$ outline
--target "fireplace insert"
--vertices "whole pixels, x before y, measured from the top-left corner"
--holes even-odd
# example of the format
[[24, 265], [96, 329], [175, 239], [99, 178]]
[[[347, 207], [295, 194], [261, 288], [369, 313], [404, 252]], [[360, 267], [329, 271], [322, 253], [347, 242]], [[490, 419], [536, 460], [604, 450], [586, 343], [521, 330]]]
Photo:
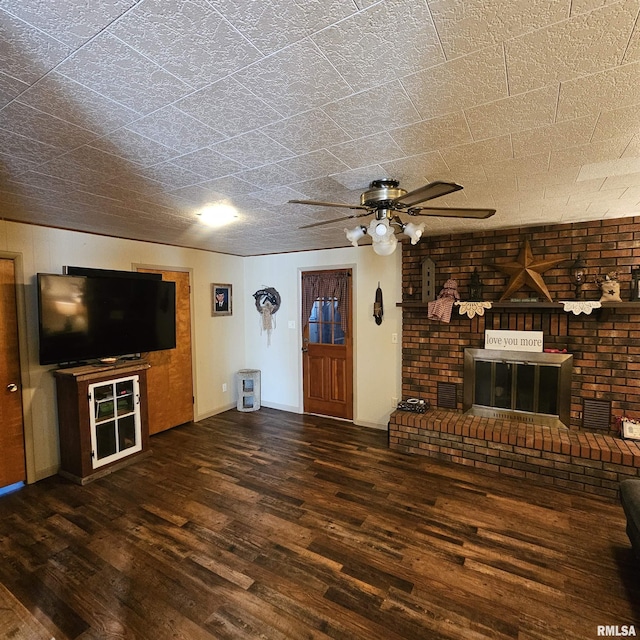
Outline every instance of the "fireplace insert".
[[561, 353], [528, 352], [476, 349], [465, 349], [464, 366], [464, 410], [471, 415], [499, 418], [510, 418], [525, 422], [566, 427], [570, 426], [572, 355]]

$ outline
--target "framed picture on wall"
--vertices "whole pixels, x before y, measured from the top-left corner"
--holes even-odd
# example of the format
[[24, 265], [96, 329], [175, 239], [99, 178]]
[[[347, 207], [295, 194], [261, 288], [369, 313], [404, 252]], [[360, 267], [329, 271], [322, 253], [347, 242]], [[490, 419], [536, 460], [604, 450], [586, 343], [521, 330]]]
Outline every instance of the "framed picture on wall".
[[211, 284], [212, 306], [211, 316], [227, 316], [232, 315], [232, 284]]

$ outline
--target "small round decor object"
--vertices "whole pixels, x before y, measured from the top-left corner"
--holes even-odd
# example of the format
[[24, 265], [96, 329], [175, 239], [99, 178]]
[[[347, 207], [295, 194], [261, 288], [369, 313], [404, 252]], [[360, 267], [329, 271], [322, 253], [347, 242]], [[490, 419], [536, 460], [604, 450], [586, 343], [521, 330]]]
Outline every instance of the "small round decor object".
[[415, 398], [408, 398], [406, 402], [413, 405], [414, 403], [415, 405], [419, 404], [419, 399]]
[[115, 357], [104, 357], [99, 359], [99, 361], [103, 364], [112, 364], [117, 362], [119, 358]]
[[280, 295], [276, 289], [272, 287], [264, 287], [253, 294], [255, 301], [255, 305], [258, 312], [262, 313], [265, 303], [269, 302], [271, 306], [271, 314], [276, 313], [279, 308], [281, 303], [281, 299]]

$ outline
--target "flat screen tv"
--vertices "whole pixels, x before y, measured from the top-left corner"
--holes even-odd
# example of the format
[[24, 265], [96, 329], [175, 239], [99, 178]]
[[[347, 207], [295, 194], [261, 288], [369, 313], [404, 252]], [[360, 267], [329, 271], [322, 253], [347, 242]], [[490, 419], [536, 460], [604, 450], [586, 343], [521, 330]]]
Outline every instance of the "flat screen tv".
[[39, 364], [75, 363], [105, 358], [118, 357], [176, 348], [175, 283], [166, 281], [132, 277], [123, 277], [37, 274], [39, 325]]

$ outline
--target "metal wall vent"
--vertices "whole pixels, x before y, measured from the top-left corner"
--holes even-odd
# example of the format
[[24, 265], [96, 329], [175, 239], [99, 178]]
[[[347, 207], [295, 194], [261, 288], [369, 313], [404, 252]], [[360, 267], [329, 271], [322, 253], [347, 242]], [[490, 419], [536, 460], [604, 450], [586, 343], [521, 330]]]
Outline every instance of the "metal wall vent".
[[611, 402], [609, 401], [587, 399], [583, 399], [583, 406], [582, 427], [586, 429], [609, 430], [611, 421]]
[[437, 382], [437, 406], [440, 408], [457, 409], [457, 386], [455, 383], [441, 382]]

